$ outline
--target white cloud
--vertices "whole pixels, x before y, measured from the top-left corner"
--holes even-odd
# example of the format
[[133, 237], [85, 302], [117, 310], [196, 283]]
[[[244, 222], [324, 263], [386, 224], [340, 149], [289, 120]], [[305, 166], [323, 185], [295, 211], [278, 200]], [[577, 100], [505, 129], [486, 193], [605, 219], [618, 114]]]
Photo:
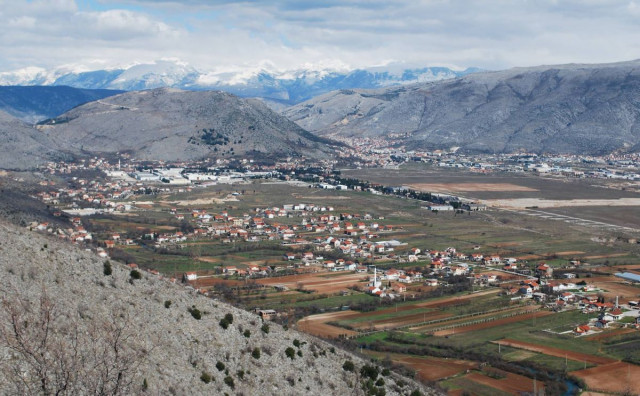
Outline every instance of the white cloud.
[[70, 0], [0, 1], [0, 71], [30, 66], [53, 67], [62, 64], [85, 64], [122, 65], [164, 58], [177, 58], [201, 69], [216, 71], [266, 64], [275, 69], [293, 69], [308, 65], [333, 65], [359, 67], [383, 64], [392, 60], [412, 65], [449, 65], [461, 67], [475, 66], [494, 69], [518, 66], [575, 62], [611, 62], [640, 58], [640, 26], [637, 22], [640, 6], [633, 0], [571, 0], [555, 1], [512, 0], [463, 1], [459, 0], [342, 0], [297, 1], [293, 0], [254, 1], [200, 0], [175, 1], [149, 0], [100, 0], [76, 2]]

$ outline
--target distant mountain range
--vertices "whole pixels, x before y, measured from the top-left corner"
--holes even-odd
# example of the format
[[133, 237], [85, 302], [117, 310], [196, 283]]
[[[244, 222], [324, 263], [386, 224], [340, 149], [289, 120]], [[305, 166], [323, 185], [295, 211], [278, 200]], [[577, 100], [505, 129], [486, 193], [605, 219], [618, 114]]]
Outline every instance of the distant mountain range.
[[368, 88], [375, 88], [454, 78], [481, 70], [474, 68], [458, 71], [443, 67], [405, 68], [398, 65], [346, 71], [315, 68], [286, 71], [276, 71], [259, 68], [251, 70], [211, 72], [199, 71], [188, 65], [173, 61], [157, 61], [151, 64], [140, 64], [126, 68], [106, 70], [77, 71], [67, 68], [48, 70], [33, 67], [11, 72], [0, 72], [0, 85], [45, 86], [67, 86], [86, 89], [104, 89], [130, 91], [168, 87], [190, 90], [220, 90], [244, 97], [257, 97], [287, 105], [291, 105], [337, 89]]
[[44, 123], [38, 126], [42, 133], [58, 146], [75, 153], [108, 154], [128, 152], [138, 159], [175, 161], [180, 160], [198, 160], [208, 158], [227, 158], [243, 156], [259, 159], [264, 158], [305, 157], [316, 158], [326, 157], [331, 151], [330, 142], [309, 133], [255, 99], [243, 99], [227, 93], [216, 91], [186, 91], [170, 88], [160, 88], [152, 90], [129, 92], [85, 104]]
[[330, 137], [342, 136], [377, 137], [399, 136], [398, 141], [411, 149], [448, 149], [458, 147], [463, 151], [489, 153], [522, 151], [556, 153], [605, 154], [617, 151], [640, 151], [640, 60], [610, 64], [546, 66], [510, 69], [505, 71], [476, 73], [449, 80], [372, 90], [340, 90], [325, 94], [287, 109], [283, 114], [307, 130], [320, 135]]
[[57, 87], [45, 86], [0, 86], [0, 110], [5, 112], [24, 121], [32, 124], [46, 119], [55, 117], [79, 105], [96, 100], [124, 92], [124, 91], [97, 89], [81, 89], [64, 86]]
[[[313, 159], [330, 156], [332, 142], [323, 139], [344, 136], [393, 138], [396, 143], [410, 149], [459, 149], [464, 152], [486, 153], [517, 152], [596, 154], [640, 151], [640, 60], [612, 64], [543, 66], [494, 72], [480, 72], [443, 80], [400, 85], [395, 82], [419, 80], [425, 76], [406, 72], [400, 76], [382, 73], [372, 80], [370, 72], [352, 74], [342, 82], [367, 81], [390, 86], [373, 89], [339, 89], [287, 108], [281, 115], [270, 109], [263, 100], [247, 99], [219, 91], [182, 90], [167, 88], [129, 92], [113, 96], [117, 91], [97, 91], [57, 86], [33, 87], [0, 87], [0, 109], [31, 123], [37, 119], [52, 118], [38, 127], [44, 134], [4, 113], [0, 119], [0, 131], [4, 139], [1, 167], [21, 167], [56, 156], [69, 154], [130, 152], [140, 159], [189, 160], [205, 158], [306, 156]], [[185, 83], [184, 73], [150, 79], [144, 68], [130, 68], [114, 77], [99, 80], [98, 74], [81, 74], [85, 81], [117, 81], [124, 88], [127, 81], [149, 84]], [[251, 75], [233, 80], [233, 86], [244, 86], [246, 96], [254, 96], [250, 82], [257, 78], [266, 86], [267, 78]], [[308, 93], [332, 79], [320, 73], [313, 86], [311, 77], [297, 77]], [[213, 76], [199, 76], [198, 80], [214, 84]], [[282, 87], [283, 76], [274, 87]], [[63, 80], [59, 76], [48, 84]], [[70, 108], [62, 115], [55, 114]]]

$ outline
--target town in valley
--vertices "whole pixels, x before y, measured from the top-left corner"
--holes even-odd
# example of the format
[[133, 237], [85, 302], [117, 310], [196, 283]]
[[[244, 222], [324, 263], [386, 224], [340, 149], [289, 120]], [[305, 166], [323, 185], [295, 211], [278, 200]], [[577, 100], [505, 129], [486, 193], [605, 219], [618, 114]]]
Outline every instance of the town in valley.
[[414, 152], [368, 142], [351, 141], [340, 157], [324, 161], [293, 157], [267, 162], [244, 159], [180, 162], [140, 161], [127, 154], [45, 164], [34, 175], [7, 171], [2, 178], [46, 205], [51, 220], [22, 224], [30, 230], [50, 234], [95, 252], [105, 260], [120, 260], [132, 268], [185, 286], [213, 299], [221, 299], [269, 320], [342, 344], [367, 356], [397, 366], [416, 378], [451, 392], [465, 388], [496, 395], [547, 388], [549, 394], [586, 387], [609, 392], [640, 392], [640, 362], [633, 348], [640, 342], [640, 218], [629, 209], [639, 204], [640, 157], [636, 155], [602, 156], [513, 154], [467, 155], [451, 151]]

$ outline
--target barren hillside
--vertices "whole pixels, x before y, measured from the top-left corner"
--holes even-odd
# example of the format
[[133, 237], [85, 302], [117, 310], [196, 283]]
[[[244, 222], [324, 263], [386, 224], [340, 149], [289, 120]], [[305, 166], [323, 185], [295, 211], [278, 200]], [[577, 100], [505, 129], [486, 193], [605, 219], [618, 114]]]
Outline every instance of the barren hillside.
[[472, 74], [459, 78], [435, 82], [374, 90], [344, 90], [331, 92], [287, 109], [283, 114], [307, 130], [323, 136], [378, 137], [393, 135], [411, 149], [448, 149], [459, 146], [462, 151], [491, 153], [526, 151], [544, 153], [606, 154], [617, 150], [638, 151], [640, 147], [640, 67], [640, 60], [610, 64], [542, 66]]
[[[0, 286], [0, 394], [142, 394], [162, 394], [329, 395], [366, 394], [362, 386], [367, 370], [361, 371], [366, 362], [348, 353], [310, 336], [269, 323], [267, 328], [256, 315], [199, 295], [194, 291], [145, 272], [137, 280], [123, 264], [111, 263], [111, 273], [105, 276], [105, 261], [92, 253], [6, 223], [0, 223], [0, 271], [3, 281]], [[422, 394], [434, 394], [411, 380], [391, 374], [369, 382], [369, 392], [407, 395], [419, 389]], [[342, 369], [346, 360], [354, 363], [354, 371]]]
[[42, 125], [40, 129], [61, 147], [77, 152], [106, 154], [120, 152], [131, 152], [136, 158], [152, 160], [197, 160], [205, 158], [227, 158], [240, 156], [280, 158], [290, 156], [302, 156], [324, 158], [331, 152], [326, 140], [317, 137], [273, 111], [257, 100], [246, 100], [227, 93], [213, 91], [195, 92], [164, 88], [147, 91], [129, 92], [82, 105]]

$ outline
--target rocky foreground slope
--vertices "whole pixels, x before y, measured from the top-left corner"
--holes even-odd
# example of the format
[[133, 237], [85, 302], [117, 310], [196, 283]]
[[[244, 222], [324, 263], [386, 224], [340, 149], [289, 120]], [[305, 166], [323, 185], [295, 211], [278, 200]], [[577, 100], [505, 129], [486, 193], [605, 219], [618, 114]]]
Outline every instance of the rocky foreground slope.
[[452, 80], [375, 90], [343, 90], [329, 93], [289, 108], [283, 114], [307, 130], [323, 136], [360, 136], [369, 137], [392, 136], [405, 144], [408, 148], [425, 149], [447, 149], [458, 147], [467, 152], [515, 152], [519, 151], [556, 153], [603, 154], [615, 151], [640, 151], [640, 60], [613, 64], [545, 66], [472, 74]]
[[61, 147], [80, 153], [96, 153], [103, 154], [128, 152], [140, 159], [173, 161], [182, 160], [197, 160], [205, 158], [227, 158], [240, 156], [281, 158], [288, 156], [326, 157], [330, 150], [324, 139], [319, 138], [271, 110], [258, 100], [246, 100], [230, 94], [214, 91], [195, 92], [164, 88], [154, 90], [130, 92], [85, 104], [74, 109], [42, 125], [41, 130]]
[[[312, 337], [268, 322], [268, 331], [258, 316], [197, 294], [192, 290], [171, 283], [155, 275], [143, 273], [140, 279], [133, 279], [128, 267], [112, 262], [111, 273], [105, 270], [105, 261], [90, 253], [16, 226], [0, 222], [0, 394], [128, 394], [160, 394], [329, 395], [366, 394], [362, 387], [367, 371], [360, 371], [368, 362]], [[410, 380], [391, 374], [369, 382], [369, 394], [407, 395], [418, 390], [424, 394], [435, 393]], [[354, 371], [344, 370], [346, 360], [354, 363]], [[226, 330], [221, 320], [228, 318]]]

